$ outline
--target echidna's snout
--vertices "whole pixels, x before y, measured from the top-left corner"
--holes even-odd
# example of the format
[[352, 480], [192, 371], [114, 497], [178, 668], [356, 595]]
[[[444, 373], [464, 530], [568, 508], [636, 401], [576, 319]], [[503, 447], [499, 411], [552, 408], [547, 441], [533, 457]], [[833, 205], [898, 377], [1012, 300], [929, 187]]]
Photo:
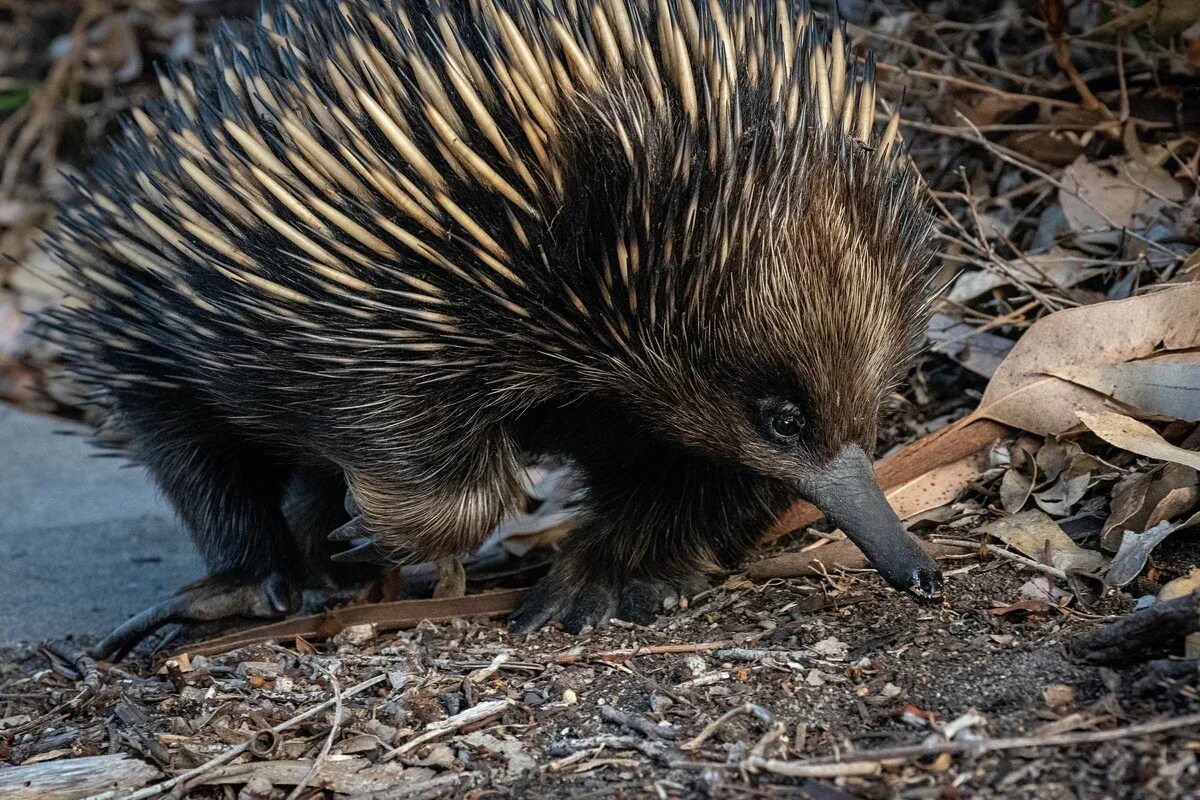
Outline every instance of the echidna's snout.
[[936, 563], [903, 528], [876, 481], [870, 460], [860, 447], [850, 444], [820, 470], [801, 480], [800, 488], [805, 497], [815, 505], [861, 549], [871, 564], [890, 585], [924, 599], [939, 598], [942, 592], [942, 576]]

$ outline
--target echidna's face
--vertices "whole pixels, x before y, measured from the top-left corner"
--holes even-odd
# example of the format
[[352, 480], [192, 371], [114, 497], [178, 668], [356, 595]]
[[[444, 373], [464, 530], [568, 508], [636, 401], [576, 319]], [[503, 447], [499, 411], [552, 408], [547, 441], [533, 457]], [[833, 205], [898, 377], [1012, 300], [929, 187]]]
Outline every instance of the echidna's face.
[[941, 585], [936, 567], [903, 530], [875, 480], [871, 466], [879, 404], [904, 369], [926, 305], [927, 249], [903, 230], [903, 216], [891, 232], [886, 225], [861, 226], [870, 213], [857, 205], [880, 200], [830, 192], [813, 206], [786, 218], [738, 257], [735, 283], [716, 297], [709, 297], [687, 338], [687, 351], [661, 359], [680, 365], [680, 373], [657, 386], [674, 385], [658, 420], [668, 437], [794, 488], [797, 495], [813, 502], [856, 542], [890, 583], [923, 596], [936, 596]]

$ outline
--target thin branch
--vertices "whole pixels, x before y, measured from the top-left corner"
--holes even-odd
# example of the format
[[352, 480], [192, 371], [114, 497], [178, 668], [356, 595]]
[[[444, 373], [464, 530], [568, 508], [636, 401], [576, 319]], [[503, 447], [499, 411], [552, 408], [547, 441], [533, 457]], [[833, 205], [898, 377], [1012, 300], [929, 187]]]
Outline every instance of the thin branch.
[[333, 722], [329, 733], [322, 748], [308, 771], [287, 797], [287, 800], [296, 800], [315, 777], [326, 759], [339, 732], [342, 717], [343, 699], [339, 683], [333, 673], [314, 662], [314, 666], [328, 677], [334, 694], [335, 709]]

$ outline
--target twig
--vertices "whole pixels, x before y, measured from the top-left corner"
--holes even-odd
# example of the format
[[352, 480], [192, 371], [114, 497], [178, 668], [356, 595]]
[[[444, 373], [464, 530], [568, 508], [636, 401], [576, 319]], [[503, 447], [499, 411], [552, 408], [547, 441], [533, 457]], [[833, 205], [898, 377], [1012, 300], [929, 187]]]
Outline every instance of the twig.
[[789, 777], [810, 778], [830, 778], [875, 775], [881, 770], [878, 762], [865, 761], [825, 764], [801, 764], [775, 759], [768, 759], [757, 756], [751, 756], [741, 763], [751, 770], [762, 770]]
[[762, 707], [752, 703], [745, 703], [729, 710], [705, 727], [696, 737], [681, 745], [681, 749], [689, 751], [698, 749], [704, 742], [724, 724], [735, 717], [749, 714], [755, 716], [770, 726], [775, 722], [774, 716], [768, 711]]
[[964, 540], [940, 538], [930, 538], [935, 543], [975, 550], [982, 548], [992, 554], [1002, 558], [1008, 559], [1057, 578], [1066, 580], [1068, 576], [1064, 570], [1038, 562], [1021, 555], [989, 543], [975, 542]]
[[[553, 757], [569, 756], [578, 752], [607, 748], [619, 750], [634, 750], [666, 763], [671, 763], [671, 755], [678, 756], [678, 752], [663, 742], [655, 740], [649, 740], [630, 735], [609, 735], [604, 734], [584, 738], [556, 741], [547, 746], [546, 753]], [[566, 765], [567, 757], [551, 764], [551, 769], [560, 769]]]
[[[169, 779], [124, 796], [126, 800], [141, 800], [157, 796], [193, 779], [220, 765], [232, 760], [249, 749], [253, 739], [248, 739], [201, 765]], [[386, 674], [381, 674], [356, 685], [347, 690], [339, 696], [326, 701], [270, 729], [274, 734], [292, 728], [324, 711], [331, 706], [337, 705], [340, 701], [356, 695], [378, 684], [387, 678]], [[85, 798], [88, 800], [113, 800], [120, 796], [114, 790]]]
[[766, 660], [807, 661], [812, 659], [815, 654], [810, 650], [780, 650], [737, 648], [732, 648], [718, 651], [717, 658], [730, 661], [762, 661]]
[[418, 736], [384, 754], [379, 762], [386, 762], [411, 751], [426, 742], [455, 731], [472, 724], [486, 720], [502, 712], [514, 704], [513, 700], [507, 698], [499, 700], [489, 701], [476, 705], [442, 721]]
[[71, 707], [75, 707], [86, 697], [99, 691], [101, 687], [101, 679], [95, 662], [85, 651], [72, 649], [61, 643], [53, 642], [45, 642], [42, 647], [48, 652], [69, 663], [72, 668], [78, 673], [84, 685], [84, 690], [76, 699], [71, 701]]
[[[857, 767], [877, 769], [885, 762], [894, 762], [946, 753], [969, 753], [976, 756], [987, 753], [1029, 748], [1050, 747], [1065, 747], [1106, 742], [1190, 727], [1200, 726], [1200, 713], [1146, 723], [1137, 724], [1101, 731], [1090, 731], [1052, 735], [940, 742], [863, 751], [842, 756], [812, 759], [798, 762], [772, 761], [773, 771], [787, 769], [778, 773], [799, 777], [814, 777], [862, 774], [868, 773], [830, 771], [826, 773], [818, 772], [821, 768], [842, 768], [853, 769]], [[683, 769], [741, 769], [752, 765], [752, 758], [739, 763], [725, 764], [706, 762], [677, 762], [671, 766]]]
[[288, 795], [286, 800], [297, 800], [306, 787], [316, 776], [324, 761], [327, 757], [340, 730], [343, 703], [340, 685], [333, 673], [315, 662], [314, 666], [327, 676], [334, 692], [335, 712], [330, 732], [325, 741], [323, 746], [308, 771]]
[[622, 712], [608, 705], [600, 707], [601, 717], [605, 720], [622, 726], [649, 738], [659, 738], [667, 740], [674, 740], [677, 732], [674, 726], [667, 726], [657, 725], [640, 715]]
[[619, 660], [648, 655], [690, 653], [701, 652], [726, 648], [736, 645], [734, 640], [722, 640], [711, 642], [662, 645], [586, 653], [566, 653], [555, 656], [554, 660], [556, 664], [564, 665], [593, 660]]
[[[1068, 38], [1066, 34], [1066, 11], [1062, 0], [1042, 0], [1039, 5], [1046, 24], [1044, 33], [1058, 65], [1066, 75], [1079, 95], [1085, 108], [1102, 113], [1107, 119], [1114, 119], [1112, 112], [1093, 94], [1071, 59]], [[1110, 125], [1109, 134], [1113, 132]]]
[[960, 112], [955, 111], [956, 116], [969, 126], [976, 136], [976, 143], [988, 150], [1003, 161], [1046, 180], [1057, 189], [1073, 196], [1095, 213], [1114, 230], [1122, 230], [1148, 247], [1178, 260], [1179, 255], [1159, 243], [1149, 239], [1130, 228], [1117, 225], [1103, 210], [1099, 209], [1088, 199], [1084, 197], [1077, 191], [1070, 188], [1043, 170], [1005, 152], [1006, 148], [999, 147], [982, 135], [974, 124]]

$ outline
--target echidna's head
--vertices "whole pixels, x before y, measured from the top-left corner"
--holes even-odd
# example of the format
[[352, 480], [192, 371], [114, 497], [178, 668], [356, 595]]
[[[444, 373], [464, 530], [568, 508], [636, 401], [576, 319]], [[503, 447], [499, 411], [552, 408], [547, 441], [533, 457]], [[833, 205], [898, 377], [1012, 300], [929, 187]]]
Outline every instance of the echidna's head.
[[[698, 204], [698, 227], [708, 244], [670, 267], [685, 276], [676, 292], [678, 328], [661, 323], [649, 354], [640, 359], [643, 380], [628, 382], [636, 397], [632, 404], [663, 437], [793, 487], [796, 494], [814, 503], [856, 543], [890, 584], [927, 598], [940, 594], [940, 576], [934, 563], [903, 530], [875, 480], [871, 465], [880, 403], [904, 371], [925, 320], [930, 294], [930, 220], [914, 178], [894, 163], [881, 164], [862, 146], [824, 139], [808, 144], [800, 170], [759, 183], [744, 193], [730, 193], [725, 203]], [[753, 169], [744, 164], [732, 173], [741, 176], [773, 166], [768, 159]]]

